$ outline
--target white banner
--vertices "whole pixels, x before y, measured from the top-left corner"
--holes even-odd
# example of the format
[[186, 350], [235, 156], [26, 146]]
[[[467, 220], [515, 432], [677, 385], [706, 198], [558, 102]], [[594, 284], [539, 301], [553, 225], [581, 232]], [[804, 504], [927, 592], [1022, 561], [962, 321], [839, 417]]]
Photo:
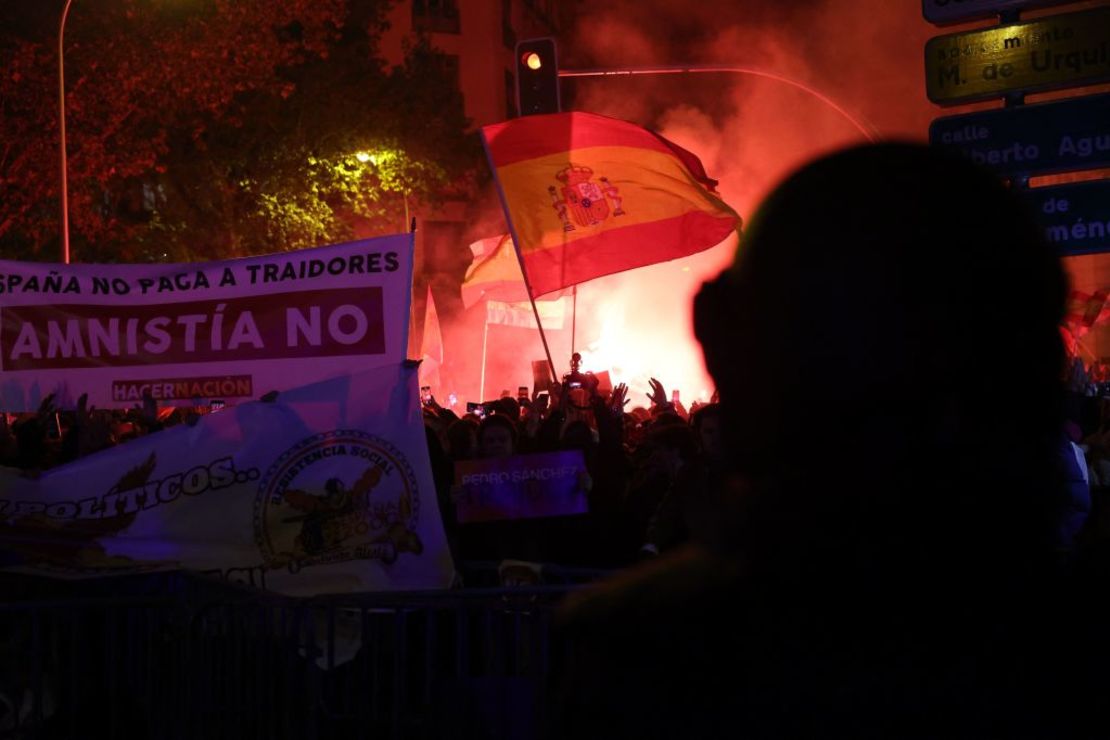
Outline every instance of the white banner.
[[215, 400], [238, 402], [361, 369], [399, 363], [405, 359], [412, 277], [412, 234], [404, 234], [313, 249], [234, 260], [191, 264], [129, 265], [65, 265], [0, 261], [0, 411], [33, 411], [49, 393], [62, 407], [72, 407], [80, 395], [88, 393], [89, 403], [99, 407], [134, 407], [148, 391], [161, 405], [200, 406]]
[[0, 475], [0, 564], [19, 571], [73, 578], [169, 569], [212, 571], [294, 595], [371, 590], [445, 588], [454, 576], [430, 471], [415, 368], [397, 365], [313, 384], [280, 395], [275, 402], [251, 402], [203, 417], [195, 426], [176, 426], [51, 470], [34, 480]]
[[487, 301], [487, 324], [493, 324], [536, 329], [537, 325], [535, 313], [539, 313], [544, 329], [549, 330], [560, 330], [564, 328], [567, 301], [564, 297], [553, 300], [536, 300], [536, 312], [529, 301], [517, 302]]

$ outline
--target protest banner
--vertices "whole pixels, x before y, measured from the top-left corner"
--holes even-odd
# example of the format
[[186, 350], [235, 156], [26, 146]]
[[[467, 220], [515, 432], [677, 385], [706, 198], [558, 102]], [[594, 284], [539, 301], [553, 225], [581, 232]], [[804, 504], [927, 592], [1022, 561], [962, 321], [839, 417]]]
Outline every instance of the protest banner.
[[545, 392], [549, 390], [554, 375], [554, 371], [551, 364], [547, 359], [542, 360], [535, 360], [531, 362], [533, 377], [533, 393]]
[[606, 397], [613, 391], [613, 385], [610, 373], [608, 370], [597, 372], [595, 376], [597, 378], [598, 384], [596, 390], [597, 394]]
[[457, 520], [462, 524], [487, 521], [562, 516], [586, 513], [588, 509], [586, 495], [581, 479], [586, 470], [581, 450], [462, 461], [456, 463], [456, 485], [460, 494], [455, 503]]
[[10, 570], [75, 578], [171, 569], [216, 571], [230, 578], [250, 572], [252, 582], [291, 595], [390, 589], [441, 588], [450, 585], [453, 569], [437, 504], [418, 397], [416, 369], [397, 365], [320, 382], [279, 395], [275, 402], [250, 402], [200, 419], [194, 427], [183, 425], [157, 432], [51, 470], [36, 479], [0, 475], [0, 564]]
[[534, 309], [527, 300], [520, 302], [509, 302], [493, 300], [487, 300], [487, 324], [537, 329], [536, 313], [538, 314], [544, 328], [550, 330], [560, 330], [564, 328], [565, 318], [569, 313], [566, 299], [561, 297], [551, 300], [536, 300]]
[[100, 407], [132, 407], [148, 392], [162, 405], [198, 406], [215, 400], [239, 402], [361, 369], [399, 363], [405, 359], [412, 280], [412, 234], [403, 234], [319, 248], [243, 259], [192, 264], [132, 265], [65, 265], [0, 261], [0, 411], [31, 411], [51, 392], [61, 406], [70, 406], [86, 392], [90, 404]]

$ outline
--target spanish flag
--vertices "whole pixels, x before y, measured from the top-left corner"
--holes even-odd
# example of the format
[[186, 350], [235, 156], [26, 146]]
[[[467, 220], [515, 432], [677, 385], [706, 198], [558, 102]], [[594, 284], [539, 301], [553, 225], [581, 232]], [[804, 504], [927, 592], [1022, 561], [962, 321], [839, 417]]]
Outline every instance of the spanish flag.
[[654, 133], [628, 122], [589, 113], [576, 112], [527, 116], [482, 128], [482, 136], [533, 297], [599, 277], [692, 254], [719, 244], [740, 226], [741, 218], [713, 192], [713, 184], [694, 155]]
[[463, 281], [461, 290], [464, 307], [468, 309], [483, 299], [493, 298], [504, 301], [527, 301], [528, 298], [519, 261], [513, 248], [511, 237], [507, 234], [478, 240], [470, 245], [473, 256], [473, 260]]

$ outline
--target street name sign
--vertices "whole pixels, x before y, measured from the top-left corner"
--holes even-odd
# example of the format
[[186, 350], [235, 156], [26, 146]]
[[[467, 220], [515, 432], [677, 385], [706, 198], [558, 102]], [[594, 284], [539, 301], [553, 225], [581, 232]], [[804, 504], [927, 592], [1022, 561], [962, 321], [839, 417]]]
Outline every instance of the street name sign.
[[1049, 241], [1058, 247], [1060, 256], [1070, 256], [1110, 251], [1110, 180], [1099, 180], [1032, 189], [1024, 192], [1031, 201], [1035, 210], [1035, 215]]
[[1053, 102], [999, 109], [942, 117], [933, 121], [929, 130], [930, 143], [940, 147], [958, 150], [979, 164], [986, 166], [1003, 176], [1039, 174], [1110, 166], [1110, 94], [1100, 94]]
[[925, 48], [926, 90], [931, 102], [944, 105], [998, 97], [1012, 91], [1031, 92], [1110, 81], [1110, 6], [1048, 17], [1027, 22], [943, 35], [929, 39]]
[[984, 18], [1004, 12], [1063, 4], [1075, 0], [922, 0], [922, 10], [924, 18], [933, 24], [945, 24], [960, 21]]

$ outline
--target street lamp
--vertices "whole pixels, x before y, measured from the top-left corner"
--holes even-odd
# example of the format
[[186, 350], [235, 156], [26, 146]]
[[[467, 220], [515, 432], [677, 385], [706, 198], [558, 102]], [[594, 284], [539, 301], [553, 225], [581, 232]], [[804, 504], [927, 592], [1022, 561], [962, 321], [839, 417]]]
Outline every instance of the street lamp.
[[62, 258], [63, 264], [69, 264], [70, 258], [68, 205], [65, 112], [64, 52], [63, 48], [65, 24], [72, 0], [66, 0], [60, 21], [58, 37], [58, 68], [59, 90], [60, 179], [61, 191], [60, 201], [61, 205], [61, 236]]
[[[356, 160], [363, 164], [368, 163], [375, 166], [378, 164], [380, 154], [375, 151], [359, 150], [354, 155]], [[410, 229], [410, 212], [408, 198], [408, 191], [402, 191], [405, 214], [405, 218], [402, 231]]]

